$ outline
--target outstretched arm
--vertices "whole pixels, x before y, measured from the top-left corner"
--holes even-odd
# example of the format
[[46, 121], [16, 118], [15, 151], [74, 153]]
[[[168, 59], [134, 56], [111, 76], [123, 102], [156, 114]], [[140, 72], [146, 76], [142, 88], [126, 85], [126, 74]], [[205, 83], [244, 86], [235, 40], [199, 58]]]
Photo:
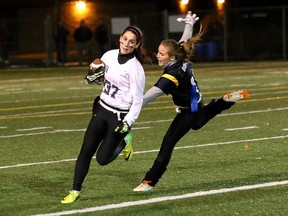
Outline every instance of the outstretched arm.
[[198, 18], [196, 14], [193, 14], [192, 16], [192, 12], [190, 11], [189, 10], [185, 18], [177, 18], [177, 21], [180, 22], [185, 23], [185, 25], [183, 33], [181, 39], [177, 42], [182, 43], [180, 42], [185, 42], [190, 38], [192, 37], [193, 31], [193, 27], [195, 23], [199, 20], [199, 16]]
[[150, 88], [145, 94], [143, 98], [142, 108], [148, 104], [150, 102], [163, 94], [165, 93], [159, 88], [154, 86]]

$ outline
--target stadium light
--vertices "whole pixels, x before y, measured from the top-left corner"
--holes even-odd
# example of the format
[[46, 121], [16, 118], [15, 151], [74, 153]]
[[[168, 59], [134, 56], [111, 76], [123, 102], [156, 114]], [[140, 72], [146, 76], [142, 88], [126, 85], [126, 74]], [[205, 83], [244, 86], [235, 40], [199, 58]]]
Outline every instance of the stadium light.
[[217, 0], [217, 9], [219, 10], [223, 10], [225, 2], [225, 0]]
[[86, 2], [83, 0], [78, 0], [80, 1], [76, 1], [74, 2], [75, 6], [73, 12], [74, 10], [74, 14], [80, 18], [81, 17], [82, 19], [86, 17], [87, 12], [88, 8]]
[[86, 9], [86, 5], [85, 1], [77, 1], [76, 4], [76, 8], [81, 11], [85, 10]]
[[187, 5], [189, 2], [189, 0], [181, 0], [180, 4], [183, 5]]
[[189, 0], [180, 0], [179, 2], [179, 6], [182, 13], [188, 12], [187, 11], [187, 7], [189, 3]]

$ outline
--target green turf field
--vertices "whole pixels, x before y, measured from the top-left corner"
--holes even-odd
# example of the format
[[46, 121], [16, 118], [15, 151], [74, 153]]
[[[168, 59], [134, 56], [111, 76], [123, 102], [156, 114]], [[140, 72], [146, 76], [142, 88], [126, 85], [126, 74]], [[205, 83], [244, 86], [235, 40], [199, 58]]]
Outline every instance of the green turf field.
[[[83, 135], [90, 118], [91, 106], [95, 96], [101, 92], [101, 86], [90, 86], [84, 83], [83, 78], [87, 70], [85, 67], [4, 69], [0, 70], [0, 196], [0, 215], [7, 216], [41, 215], [105, 215], [132, 215], [166, 216], [191, 215], [219, 216], [228, 215], [258, 215], [288, 215], [288, 62], [261, 62], [233, 63], [195, 63], [195, 73], [207, 104], [211, 99], [220, 97], [227, 91], [246, 89], [251, 93], [251, 98], [241, 101], [229, 110], [216, 117], [200, 130], [189, 132], [177, 145], [167, 171], [152, 193], [136, 193], [131, 190], [139, 184], [156, 157], [162, 138], [175, 114], [175, 107], [168, 96], [161, 97], [144, 108], [132, 130], [135, 154], [132, 161], [125, 162], [121, 154], [113, 163], [106, 166], [99, 166], [93, 158], [79, 201], [69, 205], [63, 205], [59, 202], [71, 189], [75, 161], [82, 143]], [[146, 66], [146, 88], [151, 87], [157, 80], [162, 71], [157, 67]]]

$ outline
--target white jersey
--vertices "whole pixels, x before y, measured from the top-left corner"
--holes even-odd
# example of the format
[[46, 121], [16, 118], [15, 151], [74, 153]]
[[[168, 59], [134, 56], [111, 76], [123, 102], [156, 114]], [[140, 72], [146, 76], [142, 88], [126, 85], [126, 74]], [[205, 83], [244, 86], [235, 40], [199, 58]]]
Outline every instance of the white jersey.
[[107, 52], [100, 59], [105, 63], [106, 67], [105, 76], [105, 80], [102, 93], [101, 92], [100, 98], [107, 104], [113, 107], [123, 110], [130, 110], [127, 114], [124, 119], [131, 126], [135, 121], [138, 117], [140, 113], [143, 101], [143, 96], [145, 85], [145, 75], [144, 70], [142, 66], [135, 56], [123, 64], [119, 64], [118, 60], [119, 50], [115, 49]]

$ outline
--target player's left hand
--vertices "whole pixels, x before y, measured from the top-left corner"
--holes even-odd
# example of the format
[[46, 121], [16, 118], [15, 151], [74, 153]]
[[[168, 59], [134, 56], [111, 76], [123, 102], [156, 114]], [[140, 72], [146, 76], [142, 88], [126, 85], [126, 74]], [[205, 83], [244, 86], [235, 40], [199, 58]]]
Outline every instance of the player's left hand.
[[115, 132], [120, 133], [124, 133], [129, 132], [131, 127], [130, 127], [126, 121], [122, 121], [115, 129]]

